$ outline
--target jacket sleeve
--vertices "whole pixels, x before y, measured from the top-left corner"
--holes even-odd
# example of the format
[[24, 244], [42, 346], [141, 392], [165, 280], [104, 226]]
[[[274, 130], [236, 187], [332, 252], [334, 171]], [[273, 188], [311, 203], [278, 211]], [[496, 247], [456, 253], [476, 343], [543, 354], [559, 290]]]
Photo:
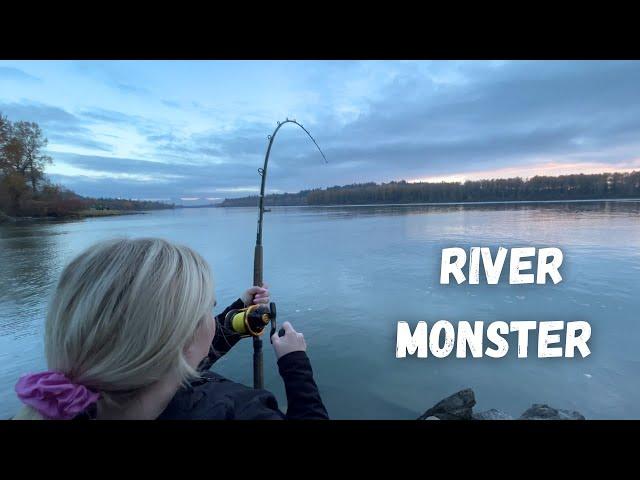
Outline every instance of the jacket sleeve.
[[329, 419], [327, 411], [324, 406], [317, 386], [313, 378], [313, 373], [309, 359], [305, 352], [301, 351], [296, 351], [283, 356], [278, 361], [278, 365], [280, 373], [284, 381], [288, 405], [286, 416], [287, 419]]
[[224, 326], [224, 319], [228, 312], [234, 309], [239, 309], [244, 308], [244, 304], [241, 299], [237, 299], [236, 301], [215, 317], [216, 329], [207, 357], [199, 364], [198, 371], [209, 370], [214, 363], [228, 352], [242, 337], [242, 336], [231, 329]]

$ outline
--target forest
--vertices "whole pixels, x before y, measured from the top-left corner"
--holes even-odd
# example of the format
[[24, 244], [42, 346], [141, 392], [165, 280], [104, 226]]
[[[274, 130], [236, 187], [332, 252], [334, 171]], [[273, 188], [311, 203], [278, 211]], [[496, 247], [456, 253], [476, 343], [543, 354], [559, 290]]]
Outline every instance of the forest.
[[[628, 173], [575, 174], [558, 176], [537, 176], [527, 179], [519, 178], [493, 179], [459, 182], [418, 182], [394, 181], [387, 183], [368, 183], [337, 186], [322, 189], [304, 190], [298, 193], [274, 194], [265, 196], [265, 206], [292, 205], [341, 205], [470, 202], [505, 201], [537, 201], [640, 198], [640, 170]], [[225, 199], [220, 206], [256, 206], [258, 196]]]
[[[493, 179], [459, 182], [418, 182], [396, 181], [378, 184], [374, 182], [307, 190], [299, 192], [267, 195], [264, 203], [268, 206], [388, 204], [509, 201], [574, 200], [640, 198], [640, 170], [627, 173], [576, 174], [557, 176], [536, 176], [526, 179], [521, 178]], [[0, 217], [61, 217], [170, 208], [176, 207], [162, 202], [83, 197], [61, 186], [52, 184], [45, 175], [45, 168], [54, 161], [46, 152], [47, 140], [40, 126], [36, 122], [10, 121], [0, 111]], [[220, 206], [257, 206], [258, 196], [225, 199]]]
[[61, 186], [52, 184], [45, 175], [45, 167], [53, 163], [52, 157], [44, 153], [48, 141], [39, 125], [34, 122], [18, 121], [12, 122], [0, 113], [0, 220], [7, 217], [50, 217], [91, 216], [110, 213], [147, 210], [165, 208], [173, 208], [173, 205], [157, 202], [102, 198], [98, 199], [83, 197]]

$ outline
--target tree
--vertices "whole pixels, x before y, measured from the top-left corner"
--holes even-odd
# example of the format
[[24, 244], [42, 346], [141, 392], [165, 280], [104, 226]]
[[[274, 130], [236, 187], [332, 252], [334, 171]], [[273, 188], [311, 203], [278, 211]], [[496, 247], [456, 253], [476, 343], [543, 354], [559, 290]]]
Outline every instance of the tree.
[[9, 122], [7, 118], [0, 113], [0, 147], [2, 147], [5, 143], [8, 138], [9, 130]]
[[30, 191], [26, 185], [24, 177], [16, 173], [11, 173], [4, 176], [0, 181], [0, 210], [4, 210], [11, 215], [19, 213], [22, 209], [23, 204], [29, 201]]
[[17, 174], [24, 175], [24, 147], [21, 141], [13, 135], [13, 128], [11, 125], [9, 137], [3, 147], [3, 171], [6, 175]]
[[[640, 198], [640, 171], [628, 173], [577, 174], [554, 177], [536, 176], [526, 180], [519, 177], [504, 179], [494, 179], [460, 182], [421, 183], [393, 182], [378, 185], [374, 183], [357, 184], [302, 191], [296, 194], [271, 194], [265, 198], [265, 205], [323, 205], [396, 203], [505, 201], [587, 199], [614, 198]], [[224, 200], [222, 206], [256, 206], [257, 197], [244, 197]]]
[[43, 179], [45, 166], [52, 163], [52, 158], [42, 153], [42, 149], [46, 147], [48, 140], [44, 137], [41, 129], [37, 123], [20, 121], [15, 123], [13, 127], [14, 133], [14, 137], [18, 143], [15, 147], [17, 151], [15, 153], [18, 157], [17, 168], [20, 173], [28, 178], [31, 184], [32, 191], [36, 193], [38, 183]]
[[47, 140], [39, 126], [32, 122], [12, 122], [0, 113], [0, 208], [16, 213], [28, 210], [37, 199], [38, 189], [44, 178], [44, 169], [47, 164], [52, 163], [52, 159], [41, 151], [47, 146]]
[[7, 118], [0, 113], [0, 173], [6, 174], [7, 169], [5, 149], [10, 137], [10, 127], [11, 125]]

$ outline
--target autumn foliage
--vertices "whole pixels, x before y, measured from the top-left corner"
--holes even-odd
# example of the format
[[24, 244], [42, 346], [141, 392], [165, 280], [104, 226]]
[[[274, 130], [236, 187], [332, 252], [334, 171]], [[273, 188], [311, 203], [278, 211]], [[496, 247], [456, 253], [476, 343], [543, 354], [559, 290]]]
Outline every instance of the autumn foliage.
[[66, 217], [75, 215], [87, 210], [114, 210], [121, 211], [148, 210], [162, 208], [172, 208], [173, 206], [157, 202], [116, 199], [97, 199], [82, 197], [60, 186], [51, 184], [45, 175], [45, 167], [53, 162], [52, 158], [44, 153], [48, 141], [37, 123], [20, 121], [11, 122], [0, 113], [0, 212], [17, 217]]

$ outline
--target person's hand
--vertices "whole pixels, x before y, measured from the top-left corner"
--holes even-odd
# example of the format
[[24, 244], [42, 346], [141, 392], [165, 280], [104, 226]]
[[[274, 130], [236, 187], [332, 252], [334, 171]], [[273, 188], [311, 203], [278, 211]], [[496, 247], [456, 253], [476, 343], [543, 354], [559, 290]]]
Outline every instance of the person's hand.
[[283, 322], [284, 335], [280, 337], [277, 332], [272, 335], [271, 340], [274, 351], [278, 360], [289, 353], [297, 351], [306, 351], [306, 343], [303, 334], [296, 332], [289, 322]]
[[247, 307], [253, 304], [270, 304], [270, 299], [268, 287], [267, 283], [263, 283], [263, 287], [254, 286], [248, 289], [241, 295], [241, 299], [246, 307]]

